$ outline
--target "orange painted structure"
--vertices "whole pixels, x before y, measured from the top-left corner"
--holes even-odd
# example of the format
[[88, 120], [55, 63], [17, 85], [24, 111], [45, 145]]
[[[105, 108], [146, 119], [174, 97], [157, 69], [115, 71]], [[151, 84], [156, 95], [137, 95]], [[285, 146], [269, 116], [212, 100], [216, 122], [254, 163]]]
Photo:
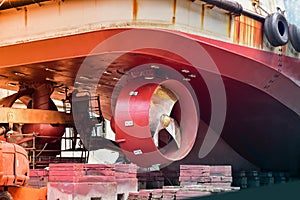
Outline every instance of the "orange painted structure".
[[1, 156], [0, 163], [0, 185], [3, 186], [23, 186], [27, 184], [29, 180], [29, 163], [27, 153], [23, 148], [18, 145], [9, 143], [1, 142], [0, 145], [0, 158]]
[[1, 141], [0, 144], [0, 199], [3, 200], [29, 200], [27, 199], [34, 200], [46, 200], [47, 192], [47, 187], [35, 188], [27, 186], [29, 181], [29, 164], [28, 155], [26, 151], [20, 146], [16, 144], [9, 143]]
[[47, 198], [47, 188], [45, 187], [41, 188], [25, 187], [12, 187], [8, 188], [8, 191], [11, 195], [13, 199], [14, 200], [46, 200]]

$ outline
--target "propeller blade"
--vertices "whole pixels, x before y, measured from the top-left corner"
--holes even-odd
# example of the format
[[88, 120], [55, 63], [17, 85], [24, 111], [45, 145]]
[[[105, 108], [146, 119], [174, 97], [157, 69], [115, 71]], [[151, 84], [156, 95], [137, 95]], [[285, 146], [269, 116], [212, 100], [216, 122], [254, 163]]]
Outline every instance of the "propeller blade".
[[150, 130], [152, 134], [154, 140], [155, 140], [154, 136], [155, 134], [155, 137], [158, 137], [158, 133], [161, 129], [166, 128], [161, 125], [161, 119], [160, 121], [161, 116], [166, 115], [170, 115], [173, 108], [175, 104], [178, 100], [176, 95], [171, 91], [163, 86], [159, 86], [154, 93], [152, 97], [151, 102], [149, 113], [149, 116]]
[[[153, 140], [156, 147], [158, 147], [159, 146], [159, 135], [158, 134], [159, 133], [159, 130], [158, 131], [155, 131], [154, 135], [153, 135]], [[157, 127], [159, 129], [159, 127]], [[160, 129], [160, 130], [162, 130]]]
[[168, 126], [167, 125], [166, 129], [173, 138], [178, 148], [180, 148], [181, 144], [181, 131], [179, 126], [177, 122], [177, 121], [172, 118], [170, 118], [170, 122]]
[[178, 124], [174, 119], [170, 117], [170, 115], [175, 104], [178, 100], [177, 96], [171, 91], [163, 86], [159, 86], [154, 93], [151, 99], [150, 111], [149, 112], [150, 130], [152, 134], [154, 142], [157, 147], [159, 146], [159, 134], [160, 130], [165, 129], [167, 130], [174, 140], [178, 148], [180, 148], [181, 144], [181, 132], [180, 128]]

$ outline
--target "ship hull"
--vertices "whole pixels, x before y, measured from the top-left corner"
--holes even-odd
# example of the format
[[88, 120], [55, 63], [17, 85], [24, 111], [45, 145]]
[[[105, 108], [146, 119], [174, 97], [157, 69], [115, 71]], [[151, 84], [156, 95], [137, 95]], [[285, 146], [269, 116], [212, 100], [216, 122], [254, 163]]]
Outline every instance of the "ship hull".
[[[101, 95], [102, 111], [106, 119], [110, 119], [113, 115], [118, 93], [124, 85], [120, 85], [120, 80], [124, 78], [128, 80], [136, 78], [132, 75], [132, 71], [141, 76], [146, 76], [142, 71], [134, 71], [141, 66], [143, 70], [154, 65], [161, 65], [166, 66], [180, 74], [180, 79], [190, 84], [196, 96], [195, 101], [199, 108], [200, 123], [195, 143], [191, 148], [191, 152], [181, 161], [173, 162], [174, 166], [180, 163], [207, 164], [232, 164], [234, 169], [251, 168], [258, 168], [266, 170], [280, 170], [299, 171], [300, 161], [300, 152], [296, 149], [300, 144], [300, 107], [299, 103], [300, 96], [299, 81], [300, 73], [298, 69], [300, 63], [298, 59], [284, 56], [284, 48], [277, 54], [239, 45], [185, 33], [155, 29], [110, 29], [104, 30], [2, 47], [0, 49], [1, 73], [8, 77], [7, 73], [24, 69], [31, 75], [30, 79], [40, 82], [46, 81], [47, 73], [53, 73], [53, 78], [57, 82], [76, 87], [80, 90], [96, 85], [95, 93]], [[207, 127], [213, 130], [217, 136], [203, 153], [201, 149], [206, 142]], [[19, 77], [20, 81], [25, 82], [29, 77]], [[155, 72], [153, 78], [166, 79], [169, 77], [155, 76]], [[4, 89], [8, 80], [6, 80], [0, 84]], [[54, 92], [53, 98], [61, 98], [58, 94]]]

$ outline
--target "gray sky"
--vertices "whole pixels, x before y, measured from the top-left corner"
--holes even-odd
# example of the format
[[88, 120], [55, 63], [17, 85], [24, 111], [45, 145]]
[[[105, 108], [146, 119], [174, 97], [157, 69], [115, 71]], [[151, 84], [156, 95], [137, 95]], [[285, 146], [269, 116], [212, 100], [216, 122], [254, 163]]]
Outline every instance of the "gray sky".
[[299, 18], [300, 10], [300, 1], [298, 0], [284, 0], [286, 9], [286, 14], [288, 22], [288, 23], [293, 24], [300, 28], [300, 16]]

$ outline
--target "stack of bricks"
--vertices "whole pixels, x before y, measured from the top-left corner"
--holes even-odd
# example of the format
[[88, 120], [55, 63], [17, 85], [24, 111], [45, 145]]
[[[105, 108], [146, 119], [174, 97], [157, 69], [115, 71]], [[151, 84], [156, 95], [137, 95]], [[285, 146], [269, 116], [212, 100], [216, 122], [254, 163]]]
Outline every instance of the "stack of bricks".
[[[103, 164], [80, 164], [68, 163], [64, 164], [50, 164], [49, 169], [48, 191], [47, 196], [50, 199], [58, 199], [62, 200], [67, 199], [77, 200], [86, 199], [94, 199], [111, 200], [121, 197], [125, 199], [130, 191], [137, 191], [137, 179], [132, 176], [136, 176], [136, 166], [131, 165], [127, 166], [123, 165]], [[123, 184], [118, 187], [118, 183]], [[129, 183], [127, 186], [126, 179]]]
[[230, 187], [232, 183], [232, 173], [231, 166], [219, 166], [199, 165], [181, 165], [180, 168], [180, 178], [179, 176], [180, 185], [184, 186], [185, 185], [199, 185], [199, 184], [208, 186], [225, 187]]
[[47, 186], [48, 178], [48, 170], [44, 169], [31, 169], [29, 174], [30, 178], [28, 184], [28, 186], [30, 186], [34, 188], [40, 188], [45, 187]]

